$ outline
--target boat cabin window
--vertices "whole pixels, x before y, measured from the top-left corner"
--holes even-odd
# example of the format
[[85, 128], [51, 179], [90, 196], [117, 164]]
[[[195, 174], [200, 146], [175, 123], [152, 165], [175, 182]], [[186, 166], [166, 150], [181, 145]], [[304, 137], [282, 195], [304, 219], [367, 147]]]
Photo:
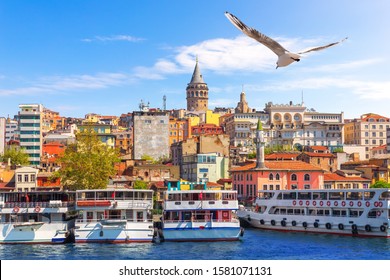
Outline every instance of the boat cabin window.
[[304, 215], [304, 209], [302, 208], [295, 208], [294, 211], [294, 215]]
[[317, 216], [330, 216], [330, 209], [317, 209]]
[[312, 199], [315, 200], [326, 200], [327, 198], [327, 193], [325, 192], [313, 192], [312, 195]]
[[296, 192], [282, 192], [281, 194], [280, 192], [278, 196], [277, 199], [290, 200], [296, 199]]
[[329, 200], [343, 200], [344, 198], [344, 192], [330, 192], [329, 195]]
[[222, 199], [225, 200], [235, 200], [236, 198], [236, 193], [222, 193]]
[[377, 211], [376, 210], [373, 210], [369, 211], [369, 212], [367, 216], [369, 218], [376, 218], [377, 216]]
[[363, 214], [363, 210], [351, 209], [349, 211], [349, 216], [352, 217], [359, 217]]
[[262, 199], [269, 199], [273, 197], [274, 195], [274, 193], [272, 192], [260, 192], [259, 194], [259, 198]]
[[130, 191], [131, 192], [125, 192], [125, 199], [128, 200], [133, 200], [134, 198], [134, 192]]
[[294, 213], [294, 209], [290, 208], [288, 209], [287, 210], [287, 214], [289, 215], [293, 215]]
[[95, 200], [95, 192], [86, 192], [85, 195], [85, 199], [88, 200]]
[[362, 192], [358, 192], [357, 191], [353, 192], [347, 192], [346, 195], [346, 199], [349, 200], [362, 200]]
[[384, 192], [380, 194], [379, 199], [380, 200], [390, 200], [390, 192], [388, 191], [386, 192]]
[[376, 192], [372, 192], [366, 191], [368, 192], [364, 192], [364, 200], [370, 200], [374, 197], [375, 193]]
[[298, 192], [298, 199], [311, 199], [311, 192]]
[[338, 216], [343, 217], [347, 216], [347, 212], [346, 210], [334, 209], [333, 208], [332, 215], [333, 216]]

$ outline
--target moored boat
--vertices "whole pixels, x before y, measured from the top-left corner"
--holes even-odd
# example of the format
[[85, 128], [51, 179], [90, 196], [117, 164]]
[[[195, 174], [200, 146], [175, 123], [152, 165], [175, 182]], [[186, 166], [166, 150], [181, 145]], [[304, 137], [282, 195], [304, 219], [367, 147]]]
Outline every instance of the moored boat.
[[74, 193], [61, 191], [30, 191], [26, 192], [0, 192], [0, 243], [65, 243], [73, 241], [73, 236], [74, 218], [70, 215], [74, 208]]
[[201, 185], [199, 189], [193, 188], [186, 190], [180, 190], [180, 187], [176, 188], [168, 188], [164, 195], [164, 213], [162, 219], [162, 231], [159, 235], [166, 241], [232, 241], [239, 240], [243, 235], [243, 230], [240, 226], [239, 220], [234, 217], [233, 211], [238, 210], [237, 191], [219, 190], [207, 190], [205, 186]]
[[79, 217], [76, 221], [75, 230], [75, 239], [76, 243], [104, 242], [113, 243], [138, 242], [152, 242], [153, 238], [153, 224], [150, 212], [153, 207], [153, 201], [152, 197], [153, 191], [149, 190], [126, 189], [124, 188], [120, 189], [108, 188], [109, 189], [87, 190], [80, 190], [76, 191], [76, 209], [79, 213]]
[[390, 191], [387, 189], [321, 189], [317, 190], [289, 190], [259, 191], [258, 196], [254, 202], [252, 207], [248, 209], [243, 206], [237, 211], [237, 215], [242, 222], [256, 228], [283, 231], [296, 231], [372, 237], [390, 237], [389, 223], [390, 211]]

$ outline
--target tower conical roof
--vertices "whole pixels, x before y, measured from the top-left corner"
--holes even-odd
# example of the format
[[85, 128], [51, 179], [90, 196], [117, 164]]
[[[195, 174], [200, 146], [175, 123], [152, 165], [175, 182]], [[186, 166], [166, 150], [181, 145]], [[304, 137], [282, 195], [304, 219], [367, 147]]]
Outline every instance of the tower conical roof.
[[205, 83], [203, 79], [202, 75], [200, 71], [198, 63], [198, 59], [196, 59], [196, 63], [195, 67], [190, 84], [196, 84], [203, 83], [203, 84]]

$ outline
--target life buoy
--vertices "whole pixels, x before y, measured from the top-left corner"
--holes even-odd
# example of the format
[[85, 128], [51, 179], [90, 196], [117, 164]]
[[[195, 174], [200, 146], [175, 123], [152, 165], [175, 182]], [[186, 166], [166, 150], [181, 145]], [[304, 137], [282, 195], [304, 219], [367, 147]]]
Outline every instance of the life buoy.
[[293, 203], [294, 206], [298, 203], [294, 200]]
[[344, 229], [344, 226], [341, 222], [338, 226], [339, 229], [342, 230]]
[[304, 228], [307, 228], [308, 224], [307, 226], [307, 222], [303, 222], [302, 224]]
[[378, 207], [382, 207], [383, 205], [382, 201], [381, 203], [380, 201], [378, 204]]
[[344, 208], [346, 206], [346, 202], [345, 201], [341, 201], [343, 202], [341, 203]]
[[286, 226], [286, 222], [287, 221], [283, 220], [281, 221], [281, 225], [285, 227]]
[[380, 228], [381, 231], [384, 232], [386, 231], [386, 227], [383, 225], [381, 225]]
[[20, 209], [18, 206], [16, 206], [13, 208], [13, 212], [18, 213]]
[[312, 202], [313, 206], [316, 206], [316, 201], [314, 201]]
[[330, 206], [331, 204], [331, 202], [329, 201], [327, 201], [327, 206]]
[[351, 227], [354, 232], [358, 231], [357, 230], [357, 225], [356, 224], [352, 224], [352, 226]]
[[314, 222], [314, 227], [317, 228], [319, 227], [319, 223], [318, 222]]
[[299, 201], [299, 205], [302, 206], [303, 205], [303, 201]]
[[375, 202], [374, 203], [374, 207], [378, 207], [378, 205], [379, 205], [377, 201]]
[[306, 206], [309, 206], [310, 205], [310, 201], [306, 201]]
[[371, 231], [371, 227], [368, 223], [365, 227], [365, 229], [368, 233], [369, 232]]
[[352, 208], [354, 205], [353, 201], [350, 201], [349, 204]]
[[320, 206], [323, 206], [324, 202], [322, 201], [320, 201]]
[[36, 206], [34, 210], [34, 211], [38, 213], [39, 211], [40, 213], [41, 207], [40, 206]]
[[224, 211], [223, 212], [222, 214], [223, 218], [228, 218], [228, 212]]
[[326, 223], [326, 229], [331, 229], [332, 227], [333, 226], [329, 223]]
[[360, 201], [357, 203], [358, 207], [361, 207], [362, 206], [362, 202]]
[[377, 211], [376, 215], [377, 213], [377, 217], [380, 217], [381, 215], [381, 211]]
[[294, 221], [296, 220], [292, 221], [292, 226], [296, 226], [296, 221]]
[[262, 218], [260, 221], [261, 226], [262, 224], [263, 226], [265, 222]]
[[338, 202], [336, 200], [334, 203], [334, 206], [338, 206]]
[[366, 207], [370, 207], [370, 202], [367, 201], [366, 203]]
[[274, 226], [275, 226], [276, 223], [275, 220], [271, 220], [271, 225]]

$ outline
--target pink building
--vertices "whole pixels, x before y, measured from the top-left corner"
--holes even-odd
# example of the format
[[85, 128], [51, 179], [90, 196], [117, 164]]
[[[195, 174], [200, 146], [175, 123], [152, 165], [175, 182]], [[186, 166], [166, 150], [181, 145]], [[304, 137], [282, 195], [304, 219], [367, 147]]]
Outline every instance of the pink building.
[[319, 189], [324, 187], [324, 173], [325, 171], [320, 168], [304, 162], [298, 161], [265, 161], [265, 168], [256, 168], [256, 161], [243, 166], [237, 167], [230, 170], [232, 175], [233, 183], [233, 189], [237, 191], [240, 198], [251, 198], [257, 196], [258, 190], [279, 190], [302, 189]]

